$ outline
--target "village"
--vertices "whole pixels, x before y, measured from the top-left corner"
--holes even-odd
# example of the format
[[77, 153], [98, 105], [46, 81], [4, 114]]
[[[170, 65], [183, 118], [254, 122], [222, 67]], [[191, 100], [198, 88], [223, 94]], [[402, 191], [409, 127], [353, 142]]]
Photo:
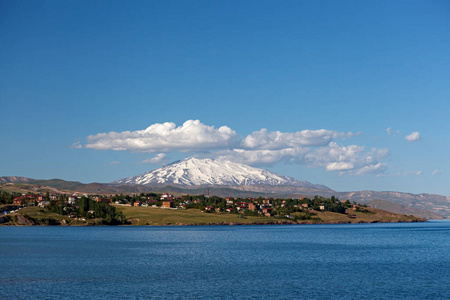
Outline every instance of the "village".
[[104, 203], [108, 205], [117, 206], [149, 207], [165, 209], [198, 209], [206, 213], [233, 214], [239, 214], [255, 216], [264, 216], [268, 217], [279, 216], [290, 218], [292, 212], [304, 212], [314, 216], [314, 211], [329, 211], [339, 213], [345, 213], [347, 209], [358, 211], [364, 210], [364, 205], [353, 203], [347, 200], [341, 201], [335, 197], [327, 198], [316, 196], [312, 198], [301, 197], [292, 199], [266, 198], [262, 197], [256, 198], [239, 198], [229, 197], [223, 198], [215, 196], [209, 196], [209, 189], [205, 195], [189, 195], [175, 196], [169, 193], [164, 193], [160, 194], [154, 193], [126, 195], [89, 195], [76, 193], [68, 195], [64, 194], [37, 194], [29, 193], [19, 195], [15, 194], [12, 200], [8, 200], [2, 198], [2, 203], [7, 204], [9, 202], [17, 207], [38, 206], [42, 208], [58, 206], [65, 207], [63, 211], [69, 211], [68, 208], [78, 206], [80, 198], [85, 198], [98, 203]]
[[260, 197], [221, 197], [209, 194], [209, 190], [205, 189], [205, 193], [192, 195], [179, 193], [157, 192], [133, 194], [99, 194], [70, 191], [30, 191], [24, 192], [1, 190], [0, 192], [0, 225], [174, 225], [204, 225], [257, 224], [304, 224], [382, 222], [416, 221], [420, 219], [410, 216], [400, 215], [375, 209], [371, 207], [346, 200], [340, 200], [333, 196], [329, 198], [317, 196], [311, 197], [282, 198]]

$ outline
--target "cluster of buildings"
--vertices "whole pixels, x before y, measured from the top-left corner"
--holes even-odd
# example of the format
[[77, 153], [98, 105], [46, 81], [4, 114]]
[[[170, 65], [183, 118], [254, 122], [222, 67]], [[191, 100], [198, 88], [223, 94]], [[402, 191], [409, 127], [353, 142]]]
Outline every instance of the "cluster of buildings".
[[[224, 199], [226, 203], [215, 204], [211, 203], [214, 201], [208, 201], [209, 197], [205, 195], [205, 199], [185, 200], [181, 197], [175, 197], [170, 194], [162, 194], [159, 199], [149, 199], [134, 202], [133, 206], [150, 206], [171, 209], [169, 208], [175, 209], [176, 208], [180, 209], [197, 206], [204, 208], [204, 212], [231, 213], [251, 211], [260, 215], [269, 216], [273, 216], [273, 208], [287, 208], [288, 204], [286, 200], [282, 200], [273, 204], [273, 200], [269, 199], [262, 199], [247, 198], [245, 199], [228, 197]], [[310, 205], [306, 203], [295, 205], [292, 206], [303, 210], [310, 209]], [[321, 205], [319, 210], [326, 210], [326, 205]], [[301, 198], [298, 200], [302, 200], [305, 198]]]
[[[152, 197], [142, 197], [141, 200], [133, 202], [133, 206], [137, 207], [142, 206], [148, 207], [146, 206], [152, 206], [156, 207], [156, 204], [161, 201], [162, 202], [161, 207], [166, 208], [175, 208], [174, 200], [179, 202], [182, 201], [182, 197], [174, 197], [173, 195], [165, 193], [164, 195], [163, 193], [159, 199]], [[121, 203], [118, 201], [116, 201], [116, 205], [117, 204]], [[127, 204], [130, 205], [132, 204]]]
[[48, 200], [45, 195], [39, 194], [22, 194], [22, 196], [16, 197], [13, 200], [13, 204], [19, 206], [31, 206], [38, 205], [42, 207], [43, 207], [50, 204], [50, 200], [56, 200], [58, 196], [52, 195], [50, 195]]
[[209, 206], [205, 207], [205, 211], [209, 211], [222, 212], [224, 211], [229, 213], [240, 212], [248, 210], [255, 212], [261, 215], [272, 216], [272, 200], [268, 199], [264, 199], [261, 204], [257, 202], [252, 198], [247, 198], [247, 201], [242, 201], [229, 197], [225, 198], [227, 206], [226, 205], [225, 211], [221, 208], [213, 206]]
[[[142, 206], [148, 206], [165, 208], [170, 209], [182, 209], [190, 207], [196, 207], [203, 208], [206, 212], [229, 213], [251, 211], [260, 215], [269, 216], [273, 216], [272, 212], [274, 208], [298, 208], [302, 210], [307, 210], [311, 209], [310, 204], [306, 203], [299, 203], [294, 205], [288, 204], [286, 200], [280, 200], [274, 201], [270, 199], [261, 199], [247, 198], [245, 199], [228, 197], [224, 199], [220, 198], [220, 204], [214, 203], [207, 194], [204, 199], [186, 200], [182, 197], [175, 197], [170, 194], [166, 193], [156, 197], [142, 197], [137, 201], [116, 201], [113, 203], [137, 207]], [[74, 205], [80, 196], [76, 194], [70, 195], [59, 195], [49, 194], [45, 195], [41, 194], [33, 194], [29, 193], [13, 199], [13, 204], [19, 206], [37, 206], [44, 207], [50, 204], [50, 201], [56, 201], [57, 203], [61, 201], [70, 205]], [[91, 200], [112, 204], [114, 200], [107, 197], [95, 196]], [[320, 205], [318, 208], [323, 211], [327, 210], [326, 205]], [[359, 205], [353, 205], [353, 210], [357, 210]], [[348, 201], [342, 201], [343, 204]], [[300, 198], [299, 201], [305, 198]]]
[[[44, 207], [50, 204], [50, 201], [54, 201], [58, 202], [62, 201], [70, 205], [75, 205], [76, 201], [81, 197], [76, 194], [66, 196], [50, 194], [49, 195], [37, 194], [28, 194], [22, 194], [22, 196], [16, 197], [13, 200], [13, 204], [19, 206], [33, 206], [38, 205], [36, 206]], [[98, 196], [93, 198], [94, 201], [99, 202], [104, 202], [112, 205], [112, 199], [107, 198], [103, 198]]]

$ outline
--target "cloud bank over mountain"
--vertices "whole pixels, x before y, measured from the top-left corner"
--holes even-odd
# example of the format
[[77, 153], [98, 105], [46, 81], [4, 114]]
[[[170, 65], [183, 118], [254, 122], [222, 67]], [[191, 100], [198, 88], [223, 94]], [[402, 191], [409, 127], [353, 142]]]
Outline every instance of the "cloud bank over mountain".
[[341, 174], [358, 175], [384, 172], [387, 166], [383, 161], [389, 154], [389, 150], [385, 148], [378, 149], [374, 148], [368, 149], [360, 145], [342, 145], [337, 141], [349, 139], [361, 134], [360, 132], [341, 132], [325, 129], [291, 132], [269, 131], [264, 128], [250, 134], [245, 137], [241, 137], [233, 130], [225, 125], [219, 128], [206, 125], [197, 120], [188, 120], [182, 125], [177, 127], [174, 122], [158, 123], [154, 124], [143, 130], [103, 133], [87, 136], [87, 143], [82, 147], [98, 150], [110, 150], [153, 153], [160, 152], [154, 158], [144, 161], [150, 163], [156, 163], [163, 160], [165, 153], [176, 151], [196, 153], [200, 156], [204, 156], [256, 166], [269, 166], [281, 162], [294, 163], [310, 167], [323, 168], [327, 171], [335, 171]]

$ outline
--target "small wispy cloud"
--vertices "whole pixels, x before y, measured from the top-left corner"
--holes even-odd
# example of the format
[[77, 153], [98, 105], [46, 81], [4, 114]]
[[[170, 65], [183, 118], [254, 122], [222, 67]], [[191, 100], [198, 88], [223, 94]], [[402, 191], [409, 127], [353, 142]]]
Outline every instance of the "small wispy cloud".
[[111, 165], [115, 165], [120, 164], [120, 161], [112, 161], [108, 163]]
[[436, 176], [442, 174], [442, 171], [440, 170], [434, 170], [432, 173], [433, 176]]
[[157, 164], [164, 163], [162, 162], [166, 161], [166, 154], [162, 153], [160, 153], [155, 156], [151, 158], [141, 161], [141, 163], [146, 163]]
[[405, 176], [419, 176], [423, 174], [423, 171], [419, 170], [420, 171], [411, 171], [401, 172], [389, 174], [378, 174], [377, 177], [388, 177]]
[[72, 149], [79, 149], [83, 148], [83, 147], [79, 141], [78, 141], [74, 143], [73, 143], [71, 147], [69, 148]]
[[415, 131], [410, 134], [406, 136], [405, 135], [405, 140], [409, 142], [412, 142], [417, 141], [421, 139], [421, 136], [419, 132]]
[[389, 126], [386, 130], [387, 134], [390, 136], [395, 136], [399, 134], [400, 132], [400, 130], [394, 130], [390, 127]]

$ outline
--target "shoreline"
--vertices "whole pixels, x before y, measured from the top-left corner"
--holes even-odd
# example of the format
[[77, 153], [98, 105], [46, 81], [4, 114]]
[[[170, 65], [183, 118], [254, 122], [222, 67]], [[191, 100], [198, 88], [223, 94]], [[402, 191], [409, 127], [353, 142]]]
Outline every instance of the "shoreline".
[[0, 227], [31, 227], [38, 226], [79, 227], [130, 227], [134, 226], [145, 227], [154, 227], [195, 226], [253, 226], [276, 225], [334, 225], [357, 224], [369, 224], [392, 223], [423, 223], [433, 221], [419, 218], [410, 221], [402, 220], [395, 221], [391, 220], [387, 221], [376, 220], [369, 222], [364, 221], [352, 222], [350, 221], [346, 222], [342, 221], [330, 222], [322, 222], [304, 221], [300, 222], [288, 221], [259, 222], [251, 223], [233, 222], [211, 223], [175, 223], [153, 224], [120, 224], [116, 225], [106, 224], [35, 224], [0, 224]]
[[126, 216], [126, 222], [121, 224], [100, 218], [91, 219], [87, 218], [76, 218], [65, 215], [58, 214], [38, 207], [27, 207], [11, 214], [0, 216], [0, 226], [134, 226], [218, 226], [222, 225], [231, 226], [258, 225], [303, 225], [326, 224], [358, 224], [381, 223], [426, 222], [426, 219], [410, 215], [404, 215], [396, 214], [372, 208], [368, 208], [363, 211], [357, 211], [349, 210], [345, 213], [340, 213], [324, 211], [310, 211], [309, 214], [301, 213], [293, 213], [284, 217], [264, 216], [245, 216], [241, 214], [231, 213], [211, 213], [202, 211], [197, 209], [177, 210], [170, 210], [147, 207], [118, 207], [121, 213]]

